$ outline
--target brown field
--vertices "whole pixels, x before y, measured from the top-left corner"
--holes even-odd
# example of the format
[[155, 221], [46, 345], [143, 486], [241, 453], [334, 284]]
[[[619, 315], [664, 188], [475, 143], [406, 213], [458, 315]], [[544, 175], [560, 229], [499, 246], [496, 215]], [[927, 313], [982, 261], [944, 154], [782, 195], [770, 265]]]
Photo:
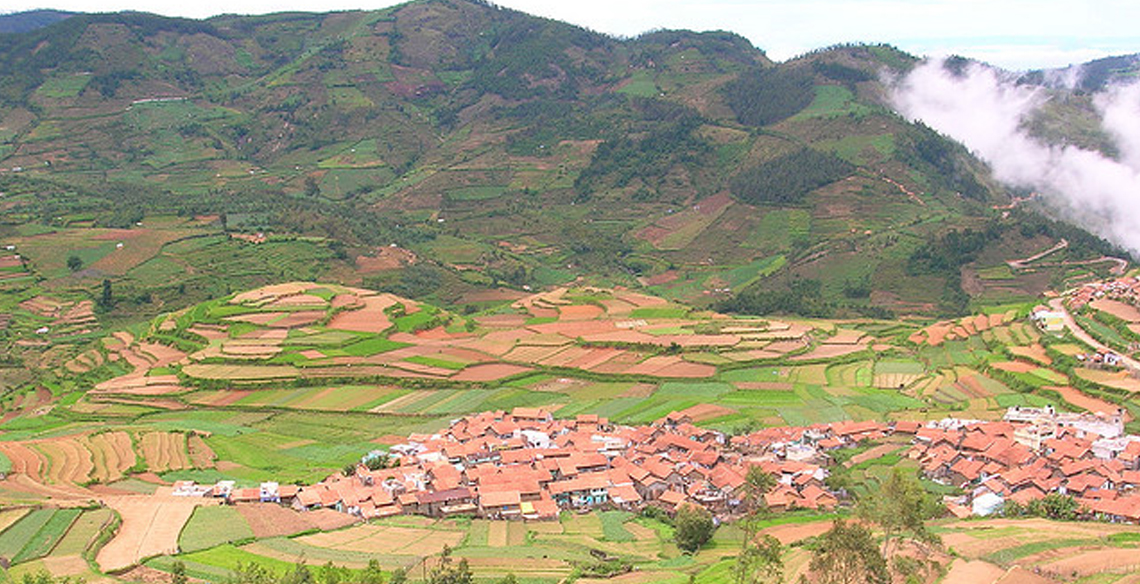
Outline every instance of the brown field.
[[834, 358], [862, 351], [867, 349], [866, 344], [837, 345], [829, 344], [823, 344], [804, 354], [795, 356], [790, 359], [797, 361]]
[[1086, 551], [1075, 556], [1048, 563], [1041, 566], [1042, 570], [1055, 574], [1069, 576], [1073, 574], [1085, 576], [1109, 572], [1126, 571], [1133, 574], [1140, 570], [1140, 558], [1137, 554], [1137, 549], [1105, 549]]
[[438, 554], [446, 546], [456, 547], [463, 540], [466, 532], [391, 526], [360, 525], [349, 529], [305, 536], [298, 538], [300, 542], [314, 546], [353, 551], [368, 552], [385, 549], [386, 553], [425, 556]]
[[1015, 355], [1026, 358], [1041, 364], [1047, 366], [1052, 364], [1052, 359], [1046, 353], [1044, 347], [1039, 344], [1035, 344], [1028, 346], [1007, 346], [1008, 350]]
[[504, 360], [522, 363], [540, 363], [563, 351], [566, 348], [562, 346], [519, 346], [503, 356]]
[[327, 307], [329, 302], [318, 296], [303, 293], [299, 294], [281, 297], [265, 305], [265, 307], [274, 309], [281, 308], [314, 307]]
[[[1086, 394], [1072, 387], [1066, 386], [1049, 386], [1042, 389], [1053, 390], [1060, 394], [1064, 400], [1073, 405], [1094, 413], [1098, 412], [1107, 413], [1115, 412], [1119, 407], [1118, 405]], [[1124, 408], [1124, 418], [1126, 422], [1131, 419], [1128, 409]]]
[[208, 446], [200, 435], [196, 434], [192, 434], [188, 439], [187, 443], [191, 465], [195, 468], [213, 468], [216, 456], [212, 449]]
[[1140, 311], [1135, 306], [1114, 300], [1101, 298], [1091, 302], [1090, 306], [1096, 309], [1121, 319], [1130, 323], [1140, 323]]
[[288, 536], [318, 527], [309, 517], [309, 513], [302, 513], [274, 503], [252, 503], [235, 505], [237, 510], [250, 526], [255, 536], [261, 538]]
[[86, 482], [94, 467], [91, 454], [74, 436], [43, 441], [36, 444], [39, 450], [47, 456], [50, 463], [47, 474], [48, 481], [58, 484], [76, 484]]
[[993, 564], [979, 560], [969, 561], [962, 559], [956, 559], [951, 565], [950, 570], [942, 581], [946, 584], [993, 584], [1007, 574], [1005, 570]]
[[304, 513], [306, 518], [315, 528], [327, 531], [340, 529], [347, 526], [355, 524], [358, 521], [353, 516], [330, 509], [318, 509]]
[[90, 475], [91, 480], [101, 483], [108, 483], [121, 479], [124, 475], [136, 462], [136, 457], [130, 437], [127, 433], [119, 431], [96, 434], [86, 437], [94, 463], [94, 467]]
[[33, 450], [24, 444], [16, 442], [0, 442], [0, 450], [11, 462], [11, 469], [12, 473], [24, 475], [36, 481], [42, 480], [44, 470], [46, 465], [43, 455]]
[[150, 471], [157, 473], [173, 470], [192, 468], [187, 450], [187, 440], [184, 434], [168, 432], [150, 432], [141, 435], [139, 439], [139, 446]]
[[879, 388], [889, 388], [891, 389], [904, 388], [923, 376], [920, 374], [911, 374], [893, 373], [891, 374], [879, 374], [874, 376], [873, 385]]
[[466, 368], [451, 377], [451, 379], [459, 381], [471, 381], [475, 382], [490, 381], [494, 381], [533, 370], [531, 368], [517, 365], [498, 363], [487, 363], [474, 365]]
[[508, 525], [506, 521], [488, 521], [488, 546], [498, 548], [506, 547], [507, 543], [508, 529]]
[[689, 416], [696, 422], [702, 422], [720, 417], [737, 413], [737, 411], [733, 409], [713, 404], [699, 404], [683, 410], [681, 413]]
[[238, 294], [229, 302], [232, 304], [255, 304], [274, 301], [278, 297], [296, 294], [300, 294], [310, 289], [316, 287], [312, 284], [303, 282], [290, 282], [266, 286]]
[[866, 335], [864, 332], [852, 329], [839, 329], [836, 334], [827, 339], [827, 344], [855, 344], [860, 342]]
[[600, 317], [605, 313], [602, 307], [586, 304], [588, 305], [576, 305], [564, 306], [559, 308], [559, 319], [564, 321], [591, 320]]
[[296, 377], [299, 372], [295, 367], [289, 366], [234, 365], [224, 364], [207, 364], [195, 363], [184, 367], [183, 372], [192, 377], [207, 379], [213, 379], [237, 381], [256, 381], [289, 378]]
[[991, 364], [993, 367], [1000, 370], [1017, 373], [1027, 373], [1039, 368], [1035, 365], [1019, 361], [1014, 361], [1012, 362], [999, 362]]
[[256, 312], [258, 313], [245, 314], [227, 317], [224, 320], [235, 322], [242, 322], [259, 325], [268, 325], [269, 323], [285, 316], [285, 312]]
[[297, 328], [314, 324], [325, 318], [326, 312], [322, 310], [318, 311], [300, 311], [289, 313], [282, 318], [268, 324], [269, 327], [288, 329]]
[[817, 536], [831, 529], [832, 525], [831, 520], [807, 523], [780, 525], [767, 528], [762, 531], [762, 533], [773, 536], [785, 545], [790, 543]]
[[1140, 381], [1132, 377], [1125, 371], [1115, 371], [1097, 370], [1082, 368], [1078, 368], [1074, 370], [1076, 375], [1088, 381], [1107, 386], [1132, 392], [1140, 392]]
[[383, 310], [397, 303], [395, 296], [385, 294], [362, 298], [363, 308], [356, 310], [351, 310], [337, 313], [327, 326], [331, 329], [371, 333], [380, 333], [393, 325]]
[[96, 556], [96, 562], [103, 571], [116, 571], [132, 566], [141, 559], [157, 555], [177, 553], [178, 547], [178, 537], [184, 525], [198, 505], [216, 505], [220, 502], [214, 499], [165, 497], [156, 495], [109, 498], [105, 502], [120, 514], [123, 523], [115, 536]]

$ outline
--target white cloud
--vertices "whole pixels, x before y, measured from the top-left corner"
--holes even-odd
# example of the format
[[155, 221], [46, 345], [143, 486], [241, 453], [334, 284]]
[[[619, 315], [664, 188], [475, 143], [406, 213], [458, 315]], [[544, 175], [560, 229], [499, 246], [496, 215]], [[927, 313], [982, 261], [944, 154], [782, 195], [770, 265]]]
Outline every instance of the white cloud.
[[1113, 88], [1095, 98], [1106, 128], [1121, 150], [1121, 160], [1117, 161], [1100, 153], [1071, 146], [1050, 146], [1027, 134], [1022, 124], [1048, 97], [1042, 90], [1022, 85], [992, 69], [971, 64], [961, 76], [952, 75], [939, 60], [931, 60], [919, 66], [898, 83], [892, 96], [897, 109], [908, 118], [919, 120], [966, 145], [971, 151], [990, 164], [997, 179], [1014, 186], [1035, 189], [1065, 210], [1068, 217], [1135, 254], [1140, 253], [1140, 169], [1140, 85]]

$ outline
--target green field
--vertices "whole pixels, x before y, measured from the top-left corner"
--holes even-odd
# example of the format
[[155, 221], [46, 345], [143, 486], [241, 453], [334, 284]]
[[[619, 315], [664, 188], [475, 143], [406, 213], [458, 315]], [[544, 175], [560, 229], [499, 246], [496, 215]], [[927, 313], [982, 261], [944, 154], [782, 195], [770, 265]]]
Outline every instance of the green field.
[[185, 552], [193, 552], [207, 549], [224, 544], [245, 539], [251, 539], [255, 536], [248, 524], [235, 508], [228, 506], [201, 506], [196, 509], [179, 536], [179, 548]]

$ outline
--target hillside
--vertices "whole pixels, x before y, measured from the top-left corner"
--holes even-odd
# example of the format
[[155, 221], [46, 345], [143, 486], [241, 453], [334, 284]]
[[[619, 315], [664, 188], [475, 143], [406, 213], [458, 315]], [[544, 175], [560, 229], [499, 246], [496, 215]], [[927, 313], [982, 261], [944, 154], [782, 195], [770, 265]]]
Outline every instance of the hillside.
[[[1017, 210], [1004, 214], [1009, 197], [963, 148], [887, 109], [880, 73], [907, 71], [915, 58], [883, 45], [824, 49], [778, 65], [735, 34], [658, 31], [625, 41], [470, 0], [422, 0], [375, 12], [305, 13], [189, 20], [134, 13], [77, 16], [22, 34], [0, 35], [0, 186], [4, 193], [0, 243], [15, 246], [0, 308], [12, 307], [44, 291], [68, 301], [100, 300], [104, 278], [114, 291], [98, 318], [131, 319], [275, 281], [305, 279], [363, 285], [473, 311], [488, 290], [539, 288], [577, 281], [639, 287], [674, 300], [754, 313], [785, 312], [818, 315], [963, 314], [968, 305], [1030, 297], [1053, 285], [1106, 274], [1106, 264], [1081, 264], [1113, 250], [1083, 233]], [[1063, 238], [1071, 242], [1048, 268], [1010, 271], [1005, 262], [1049, 249]]]

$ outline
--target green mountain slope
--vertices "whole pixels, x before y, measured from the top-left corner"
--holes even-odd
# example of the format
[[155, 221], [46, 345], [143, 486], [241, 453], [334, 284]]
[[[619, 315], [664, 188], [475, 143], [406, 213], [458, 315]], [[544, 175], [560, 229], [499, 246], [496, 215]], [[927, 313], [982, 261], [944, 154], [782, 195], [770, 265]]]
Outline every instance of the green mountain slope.
[[[997, 283], [971, 275], [1050, 247], [1065, 229], [1047, 222], [1000, 215], [1009, 198], [963, 148], [885, 108], [882, 73], [905, 71], [915, 59], [887, 46], [834, 47], [777, 65], [737, 34], [658, 31], [627, 41], [471, 0], [421, 0], [381, 11], [183, 20], [136, 13], [79, 16], [23, 34], [0, 35], [0, 190], [8, 192], [0, 240], [18, 243], [28, 275], [9, 285], [27, 296], [46, 290], [98, 296], [102, 279], [113, 281], [118, 316], [148, 313], [276, 280], [300, 278], [362, 283], [455, 306], [476, 301], [478, 290], [543, 286], [577, 280], [638, 287], [675, 299], [755, 311], [786, 310], [823, 314], [960, 312], [968, 302], [1031, 296], [1067, 273], [1011, 274]], [[135, 261], [116, 261], [99, 238], [126, 237], [99, 228], [142, 228], [157, 242]], [[923, 264], [922, 250], [962, 229], [985, 235], [945, 261]], [[1100, 256], [1104, 246], [1092, 239], [1064, 250], [1075, 259]], [[222, 237], [223, 231], [270, 236], [264, 246]], [[63, 269], [69, 253], [80, 255], [82, 270]], [[747, 298], [785, 298], [773, 306]]]

